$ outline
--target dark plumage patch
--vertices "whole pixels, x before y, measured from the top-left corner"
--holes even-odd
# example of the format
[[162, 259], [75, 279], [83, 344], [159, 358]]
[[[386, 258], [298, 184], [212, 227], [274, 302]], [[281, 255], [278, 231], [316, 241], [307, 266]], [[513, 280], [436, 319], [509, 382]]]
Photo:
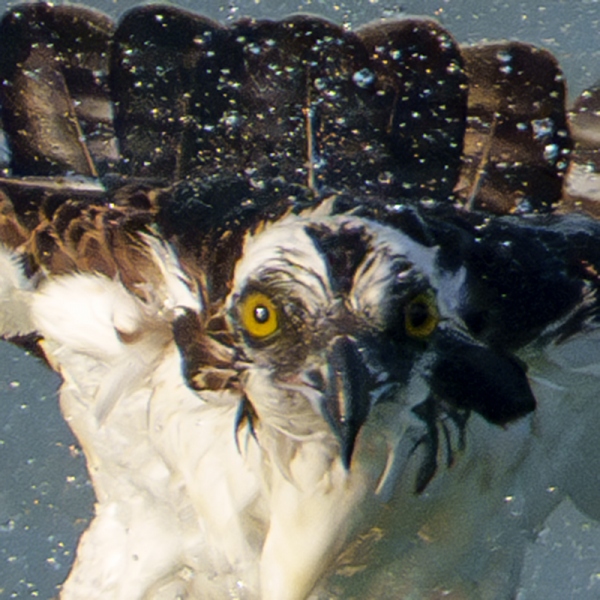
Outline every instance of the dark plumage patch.
[[181, 308], [181, 314], [173, 321], [173, 335], [182, 359], [182, 369], [187, 385], [194, 390], [201, 390], [206, 389], [215, 390], [236, 387], [238, 383], [237, 373], [234, 369], [235, 354], [233, 350], [214, 339], [206, 332], [198, 314], [191, 310]]
[[492, 220], [479, 230], [479, 235], [465, 259], [468, 274], [465, 301], [461, 309], [461, 316], [474, 336], [493, 346], [514, 349], [531, 342], [548, 326], [572, 313], [572, 320], [578, 307], [585, 312], [579, 314], [584, 320], [593, 313], [597, 303], [590, 294], [599, 288], [593, 272], [600, 263], [597, 239], [600, 232], [597, 222], [578, 215], [564, 215], [559, 217], [545, 217], [525, 219], [508, 217]]
[[526, 375], [526, 367], [512, 355], [475, 343], [451, 330], [439, 330], [434, 343], [434, 361], [431, 367], [429, 381], [433, 394], [450, 405], [462, 410], [473, 410], [483, 416], [487, 421], [499, 425], [504, 425], [523, 417], [535, 410], [536, 403]]
[[371, 237], [363, 227], [347, 225], [343, 226], [338, 230], [334, 230], [322, 224], [312, 224], [305, 227], [306, 232], [312, 239], [319, 252], [323, 254], [327, 263], [331, 281], [334, 292], [348, 294], [351, 288], [355, 273], [358, 268], [371, 248]]

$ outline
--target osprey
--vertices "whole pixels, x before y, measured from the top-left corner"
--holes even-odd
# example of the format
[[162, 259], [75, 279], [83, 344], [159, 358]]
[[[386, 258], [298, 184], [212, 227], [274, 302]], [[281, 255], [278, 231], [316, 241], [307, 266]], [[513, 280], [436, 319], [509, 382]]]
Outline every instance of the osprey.
[[[0, 25], [3, 122], [12, 156], [2, 187], [0, 321], [4, 338], [36, 346], [62, 378], [60, 409], [83, 448], [97, 500], [94, 518], [81, 541], [61, 599], [222, 598], [293, 600], [328, 598], [513, 598], [526, 543], [565, 494], [590, 514], [597, 508], [584, 487], [586, 464], [573, 464], [597, 428], [599, 247], [600, 223], [566, 208], [578, 201], [576, 188], [562, 192], [572, 148], [559, 69], [550, 54], [524, 44], [508, 43], [461, 49], [436, 22], [411, 19], [368, 25], [353, 34], [316, 17], [296, 16], [280, 22], [243, 20], [228, 28], [170, 6], [133, 9], [116, 27], [103, 15], [80, 8], [30, 4], [11, 9]], [[584, 119], [597, 94], [580, 103], [578, 118]]]

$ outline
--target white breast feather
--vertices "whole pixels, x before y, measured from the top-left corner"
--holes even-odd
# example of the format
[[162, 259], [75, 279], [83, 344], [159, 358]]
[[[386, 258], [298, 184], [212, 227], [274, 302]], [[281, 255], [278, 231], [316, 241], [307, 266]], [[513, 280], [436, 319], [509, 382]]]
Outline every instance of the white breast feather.
[[[233, 423], [238, 397], [207, 404], [186, 386], [181, 375], [181, 359], [172, 339], [171, 324], [176, 308], [182, 305], [199, 311], [201, 303], [170, 249], [147, 236], [150, 253], [163, 276], [163, 285], [143, 291], [144, 302], [117, 281], [100, 275], [82, 273], [51, 278], [31, 293], [31, 321], [44, 338], [43, 346], [53, 366], [62, 374], [61, 410], [82, 445], [98, 500], [95, 519], [81, 540], [77, 560], [60, 596], [64, 600], [160, 598], [165, 594], [187, 594], [204, 580], [203, 589], [215, 588], [210, 572], [233, 573], [235, 569], [248, 570], [257, 563], [256, 551], [246, 543], [257, 516], [248, 516], [256, 495], [256, 484], [251, 474], [244, 476], [244, 463], [235, 446]], [[222, 582], [213, 598], [223, 597]], [[244, 585], [253, 585], [249, 574]]]

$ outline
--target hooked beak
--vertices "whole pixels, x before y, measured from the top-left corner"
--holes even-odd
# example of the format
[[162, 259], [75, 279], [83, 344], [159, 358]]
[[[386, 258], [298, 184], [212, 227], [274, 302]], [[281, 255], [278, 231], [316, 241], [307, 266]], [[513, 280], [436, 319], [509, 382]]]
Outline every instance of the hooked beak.
[[325, 391], [322, 401], [321, 409], [325, 419], [340, 442], [342, 462], [345, 468], [349, 469], [357, 435], [368, 416], [370, 409], [370, 392], [372, 388], [371, 376], [365, 362], [364, 357], [354, 338], [346, 335], [340, 335], [331, 342], [328, 351], [328, 367], [325, 385]]
[[[536, 401], [529, 385], [525, 366], [509, 353], [486, 346], [453, 329], [439, 329], [430, 346], [434, 359], [430, 366], [428, 379], [433, 396], [457, 408], [476, 412], [492, 424], [504, 425], [523, 417], [536, 409]], [[376, 386], [371, 373], [367, 366], [365, 354], [354, 337], [340, 334], [330, 343], [327, 353], [327, 367], [321, 400], [321, 412], [339, 441], [341, 448], [341, 459], [345, 468], [349, 469], [358, 434], [369, 416], [372, 403], [372, 393]]]

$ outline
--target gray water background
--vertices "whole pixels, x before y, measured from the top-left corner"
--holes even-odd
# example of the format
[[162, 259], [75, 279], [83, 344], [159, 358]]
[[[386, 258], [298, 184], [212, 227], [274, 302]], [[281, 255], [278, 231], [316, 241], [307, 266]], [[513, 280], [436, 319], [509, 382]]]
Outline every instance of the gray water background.
[[[93, 497], [80, 451], [58, 410], [57, 391], [61, 379], [36, 360], [19, 349], [0, 341], [0, 598], [51, 598], [57, 594], [59, 584], [68, 574], [78, 539], [92, 513]], [[435, 16], [461, 43], [474, 43], [484, 40], [516, 39], [542, 45], [556, 55], [565, 71], [572, 99], [600, 78], [600, 2], [595, 0], [501, 1], [467, 0], [413, 0], [400, 3], [374, 0], [340, 2], [320, 0], [309, 1], [271, 0], [208, 1], [180, 0], [177, 5], [227, 23], [243, 16], [277, 19], [294, 12], [310, 12], [353, 27], [377, 18], [406, 14]], [[581, 514], [567, 501], [558, 507], [529, 549], [518, 600], [600, 600], [600, 526]], [[128, 0], [100, 0], [90, 4], [116, 17], [139, 2]], [[1, 9], [16, 5], [0, 2]]]

